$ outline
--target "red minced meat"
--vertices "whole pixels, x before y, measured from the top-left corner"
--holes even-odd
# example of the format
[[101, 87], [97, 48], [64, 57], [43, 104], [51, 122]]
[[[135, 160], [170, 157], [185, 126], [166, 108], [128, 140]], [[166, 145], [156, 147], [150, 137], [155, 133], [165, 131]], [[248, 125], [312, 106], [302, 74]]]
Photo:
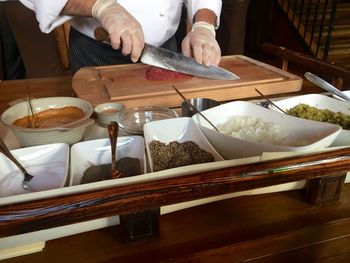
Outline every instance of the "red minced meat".
[[192, 77], [193, 76], [177, 72], [164, 69], [157, 67], [152, 66], [148, 68], [147, 69], [145, 75], [146, 79], [151, 80], [166, 80], [183, 79], [187, 79]]

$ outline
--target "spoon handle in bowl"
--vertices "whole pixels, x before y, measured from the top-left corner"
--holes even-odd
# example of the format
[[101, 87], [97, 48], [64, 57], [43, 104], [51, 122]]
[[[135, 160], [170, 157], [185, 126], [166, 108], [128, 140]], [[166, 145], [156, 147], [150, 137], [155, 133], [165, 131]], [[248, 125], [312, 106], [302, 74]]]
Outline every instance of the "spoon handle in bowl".
[[0, 152], [1, 152], [8, 158], [17, 165], [17, 167], [24, 173], [22, 174], [27, 174], [27, 172], [20, 162], [16, 159], [7, 147], [1, 137], [0, 139]]
[[318, 86], [331, 93], [338, 96], [347, 101], [350, 101], [350, 98], [345, 94], [335, 87], [326, 81], [314, 74], [309, 72], [307, 72], [303, 75], [305, 75], [306, 79]]
[[117, 140], [119, 128], [118, 122], [114, 121], [108, 123], [108, 132], [110, 140], [111, 148], [111, 153], [112, 157], [111, 164], [111, 168], [112, 178], [119, 178], [121, 175], [122, 174], [118, 171], [116, 163], [116, 152]]

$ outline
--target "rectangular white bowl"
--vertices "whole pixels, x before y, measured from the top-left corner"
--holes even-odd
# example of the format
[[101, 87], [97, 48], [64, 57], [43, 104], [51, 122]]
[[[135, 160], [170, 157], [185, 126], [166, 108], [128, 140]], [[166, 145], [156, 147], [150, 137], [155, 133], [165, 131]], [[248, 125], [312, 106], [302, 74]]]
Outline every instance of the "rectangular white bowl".
[[[79, 185], [82, 177], [86, 169], [93, 165], [98, 165], [102, 164], [111, 163], [111, 148], [109, 139], [97, 139], [99, 140], [94, 140], [77, 143], [72, 146], [71, 149], [70, 185]], [[130, 157], [137, 158], [141, 160], [143, 169], [142, 173], [146, 173], [146, 165], [144, 139], [140, 136], [127, 136], [123, 137], [118, 137], [117, 142], [117, 160], [124, 157]], [[128, 178], [126, 178], [115, 179], [118, 180], [124, 180]]]
[[279, 125], [287, 131], [290, 136], [287, 138], [293, 141], [302, 140], [308, 142], [303, 146], [280, 145], [264, 143], [260, 143], [244, 140], [237, 137], [227, 135], [217, 132], [209, 125], [207, 121], [198, 114], [195, 114], [192, 118], [200, 127], [204, 134], [217, 151], [226, 159], [233, 159], [260, 155], [264, 152], [306, 151], [324, 148], [332, 144], [332, 143], [341, 131], [341, 127], [337, 125], [307, 120], [298, 118], [283, 114], [279, 112], [264, 108], [249, 102], [243, 101], [234, 101], [201, 112], [216, 126], [225, 122], [233, 115], [249, 116], [260, 119], [264, 122], [271, 122]]
[[[30, 188], [36, 192], [39, 191], [47, 190], [64, 187], [67, 178], [69, 162], [69, 145], [65, 143], [57, 143], [55, 144], [50, 144], [30, 147], [11, 150], [11, 152], [16, 158], [34, 177], [29, 183]], [[31, 191], [22, 188], [23, 175], [14, 163], [2, 154], [0, 152], [0, 197], [10, 199], [14, 195], [18, 195], [30, 193]]]
[[146, 146], [147, 154], [150, 166], [151, 173], [153, 170], [153, 163], [152, 158], [150, 153], [149, 144], [151, 141], [156, 140], [167, 144], [173, 141], [183, 142], [188, 141], [192, 141], [196, 143], [200, 148], [212, 154], [216, 162], [224, 159], [216, 151], [205, 137], [201, 131], [196, 125], [191, 118], [187, 117], [182, 117], [151, 122], [144, 125], [144, 134]]
[[[341, 112], [345, 114], [350, 116], [350, 103], [332, 98], [324, 95], [318, 94], [308, 94], [306, 95], [297, 96], [277, 101], [273, 101], [276, 105], [284, 110], [287, 110], [301, 103], [303, 103], [316, 108], [321, 109], [326, 109], [330, 110], [334, 112]], [[332, 146], [345, 146], [350, 144], [350, 130], [342, 129], [339, 135], [332, 144]], [[271, 109], [278, 111], [280, 111], [271, 105], [270, 106]]]

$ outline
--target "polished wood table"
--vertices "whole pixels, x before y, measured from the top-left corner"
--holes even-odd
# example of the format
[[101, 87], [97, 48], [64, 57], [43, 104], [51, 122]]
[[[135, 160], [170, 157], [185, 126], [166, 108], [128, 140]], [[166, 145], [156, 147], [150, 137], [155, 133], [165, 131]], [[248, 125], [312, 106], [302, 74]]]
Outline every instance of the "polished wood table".
[[[350, 188], [347, 184], [342, 191], [333, 187], [341, 187], [346, 172], [350, 166], [347, 149], [326, 156], [335, 161], [328, 166], [316, 165], [303, 172], [288, 174], [282, 173], [271, 177], [275, 184], [309, 178], [318, 186], [322, 185], [331, 195], [331, 205], [326, 202], [319, 202], [320, 191], [308, 192], [308, 201], [320, 204], [319, 207], [304, 201], [305, 190], [235, 198], [191, 208], [166, 215], [160, 217], [160, 236], [126, 244], [122, 242], [122, 230], [120, 225], [49, 241], [42, 252], [6, 260], [2, 262], [147, 262], [162, 261], [185, 262], [242, 262], [243, 260], [255, 262], [284, 262], [294, 257], [305, 262], [311, 262], [348, 259], [350, 250], [349, 240], [350, 208]], [[185, 180], [171, 180], [148, 185], [148, 192], [137, 199], [123, 196], [122, 202], [98, 203], [101, 208], [112, 209], [108, 212], [91, 208], [90, 219], [113, 214], [134, 212], [159, 206], [198, 198], [269, 185], [265, 178], [245, 178], [244, 184], [237, 184], [237, 172], [234, 168], [213, 173], [207, 173], [190, 176]], [[1, 111], [7, 108], [8, 102], [26, 97], [26, 88], [29, 84], [32, 97], [59, 96], [73, 96], [70, 77], [54, 79], [44, 79], [0, 82], [0, 99]], [[32, 217], [29, 221], [15, 222], [1, 225], [1, 237], [14, 233], [18, 234], [60, 225], [69, 222], [66, 210], [50, 219]], [[0, 208], [2, 215], [37, 204], [33, 203]], [[115, 196], [113, 188], [109, 192], [96, 191], [91, 194], [96, 197]], [[313, 157], [298, 160], [309, 163], [321, 159], [325, 156]], [[278, 163], [259, 164], [252, 170], [286, 163]], [[307, 93], [318, 89], [306, 86], [301, 92]], [[132, 187], [142, 192], [146, 190], [143, 185], [138, 184]], [[161, 199], [158, 195], [166, 189], [167, 199]], [[75, 196], [65, 199], [73, 204], [76, 200]], [[50, 200], [44, 200], [42, 205], [50, 204]], [[341, 156], [347, 157], [342, 161], [336, 161]], [[74, 210], [71, 223], [76, 222], [74, 218]], [[84, 194], [80, 198], [92, 197]], [[331, 183], [335, 177], [337, 182]]]

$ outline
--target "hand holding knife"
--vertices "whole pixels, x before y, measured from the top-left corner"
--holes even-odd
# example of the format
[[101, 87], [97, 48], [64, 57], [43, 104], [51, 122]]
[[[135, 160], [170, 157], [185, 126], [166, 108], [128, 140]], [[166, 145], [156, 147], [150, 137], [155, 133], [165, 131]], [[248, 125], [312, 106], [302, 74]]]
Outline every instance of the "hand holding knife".
[[144, 43], [144, 37], [142, 27], [140, 23], [121, 5], [117, 1], [113, 0], [96, 0], [92, 7], [91, 13], [93, 17], [95, 17], [100, 22], [102, 26], [110, 36], [110, 41], [111, 46], [115, 49], [121, 49], [123, 55], [127, 55], [130, 54], [130, 57], [133, 62], [137, 62], [140, 56]]
[[[209, 66], [205, 66], [197, 62], [192, 58], [158, 47], [145, 43], [140, 60], [142, 63], [186, 74], [205, 78], [223, 80], [236, 80], [240, 78], [229, 71], [219, 67], [211, 65]], [[101, 27], [95, 29], [94, 33], [96, 40], [110, 42], [109, 33]]]

